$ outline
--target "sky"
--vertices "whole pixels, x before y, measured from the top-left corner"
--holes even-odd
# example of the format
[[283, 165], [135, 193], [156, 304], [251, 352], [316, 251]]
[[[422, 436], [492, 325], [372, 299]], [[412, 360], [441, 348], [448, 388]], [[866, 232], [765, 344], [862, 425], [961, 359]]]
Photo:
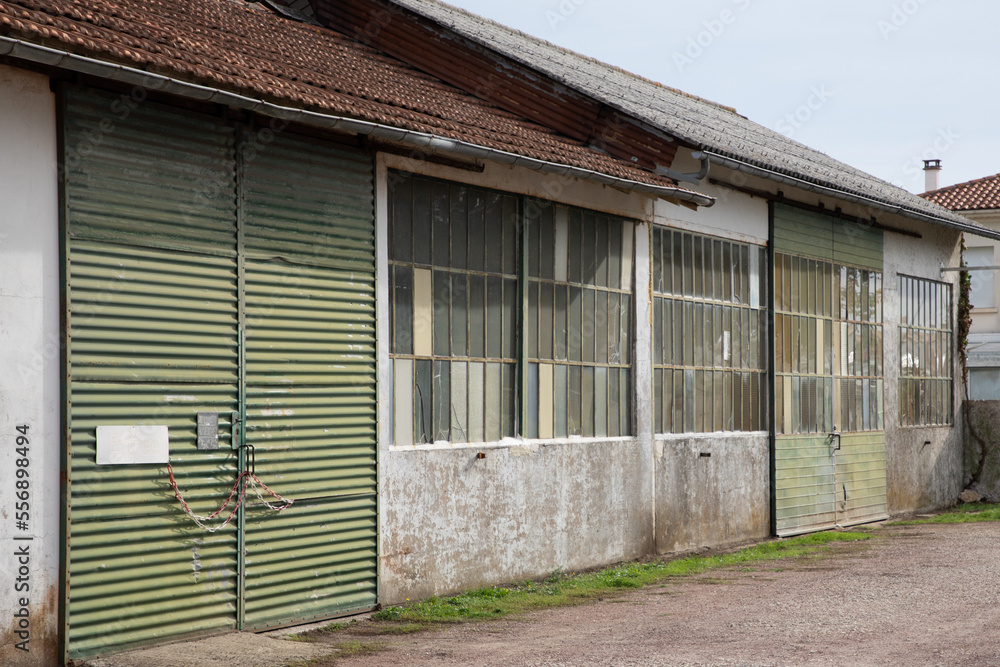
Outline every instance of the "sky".
[[1000, 3], [981, 0], [531, 0], [445, 0], [457, 6], [675, 88], [732, 107], [745, 117], [916, 194], [924, 190], [923, 159], [942, 159], [941, 187], [1000, 173], [1000, 40], [995, 33], [1000, 22]]

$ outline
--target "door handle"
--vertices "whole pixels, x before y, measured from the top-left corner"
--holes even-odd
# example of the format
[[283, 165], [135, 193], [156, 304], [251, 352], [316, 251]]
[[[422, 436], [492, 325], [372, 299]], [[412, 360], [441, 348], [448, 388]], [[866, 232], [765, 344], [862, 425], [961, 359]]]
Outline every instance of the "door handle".
[[832, 446], [835, 441], [834, 451], [839, 451], [841, 448], [841, 434], [833, 430], [828, 436]]
[[233, 411], [231, 419], [231, 448], [237, 450], [240, 448], [242, 440], [242, 421], [239, 412]]

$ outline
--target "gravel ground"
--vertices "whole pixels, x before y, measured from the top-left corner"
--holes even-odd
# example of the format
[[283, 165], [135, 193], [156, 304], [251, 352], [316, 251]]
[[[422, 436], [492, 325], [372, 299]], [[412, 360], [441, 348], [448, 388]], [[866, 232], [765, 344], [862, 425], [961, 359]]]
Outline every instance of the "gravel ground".
[[[805, 562], [763, 563], [748, 571], [726, 570], [639, 590], [591, 604], [534, 613], [526, 619], [460, 625], [443, 630], [396, 637], [356, 637], [340, 634], [331, 639], [377, 641], [386, 647], [374, 655], [336, 660], [336, 666], [433, 665], [580, 665], [722, 667], [917, 665], [1000, 666], [1000, 523], [883, 527], [872, 532], [885, 539], [837, 546], [835, 557]], [[246, 665], [250, 667], [280, 666], [288, 661], [327, 654], [333, 647], [271, 638], [266, 656], [248, 642], [230, 647], [226, 662], [215, 662], [207, 643], [225, 638], [139, 651], [92, 663], [94, 667]], [[282, 656], [283, 643], [299, 654]], [[160, 657], [153, 661], [152, 651], [167, 651]]]

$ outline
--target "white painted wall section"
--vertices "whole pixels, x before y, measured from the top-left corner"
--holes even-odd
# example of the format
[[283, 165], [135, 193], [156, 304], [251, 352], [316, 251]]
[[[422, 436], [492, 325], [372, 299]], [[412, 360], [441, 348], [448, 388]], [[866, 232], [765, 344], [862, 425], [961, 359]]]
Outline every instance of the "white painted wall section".
[[53, 665], [58, 663], [59, 558], [60, 552], [60, 399], [61, 365], [56, 108], [48, 77], [0, 65], [0, 554], [0, 665]]

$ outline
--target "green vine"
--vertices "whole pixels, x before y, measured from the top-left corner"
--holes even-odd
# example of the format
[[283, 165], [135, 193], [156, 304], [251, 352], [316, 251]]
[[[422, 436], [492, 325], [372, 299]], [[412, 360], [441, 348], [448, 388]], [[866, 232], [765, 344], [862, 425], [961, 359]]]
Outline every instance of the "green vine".
[[[957, 321], [957, 339], [959, 359], [961, 363], [963, 382], [967, 385], [968, 376], [967, 359], [967, 353], [968, 337], [972, 322], [971, 288], [972, 284], [970, 271], [960, 271], [960, 283]], [[963, 238], [961, 247], [962, 253], [961, 266], [967, 266], [964, 257], [966, 249]]]
[[[969, 271], [960, 271], [960, 275], [958, 310], [957, 317], [957, 344], [965, 396], [964, 405], [965, 422], [971, 436], [980, 444], [980, 459], [976, 471], [972, 476], [966, 488], [972, 488], [981, 480], [989, 450], [985, 441], [973, 426], [971, 415], [971, 403], [969, 391], [967, 356], [968, 337], [972, 322], [971, 286], [971, 275]], [[964, 257], [966, 247], [963, 238], [961, 246], [962, 253], [961, 266], [967, 266]]]

